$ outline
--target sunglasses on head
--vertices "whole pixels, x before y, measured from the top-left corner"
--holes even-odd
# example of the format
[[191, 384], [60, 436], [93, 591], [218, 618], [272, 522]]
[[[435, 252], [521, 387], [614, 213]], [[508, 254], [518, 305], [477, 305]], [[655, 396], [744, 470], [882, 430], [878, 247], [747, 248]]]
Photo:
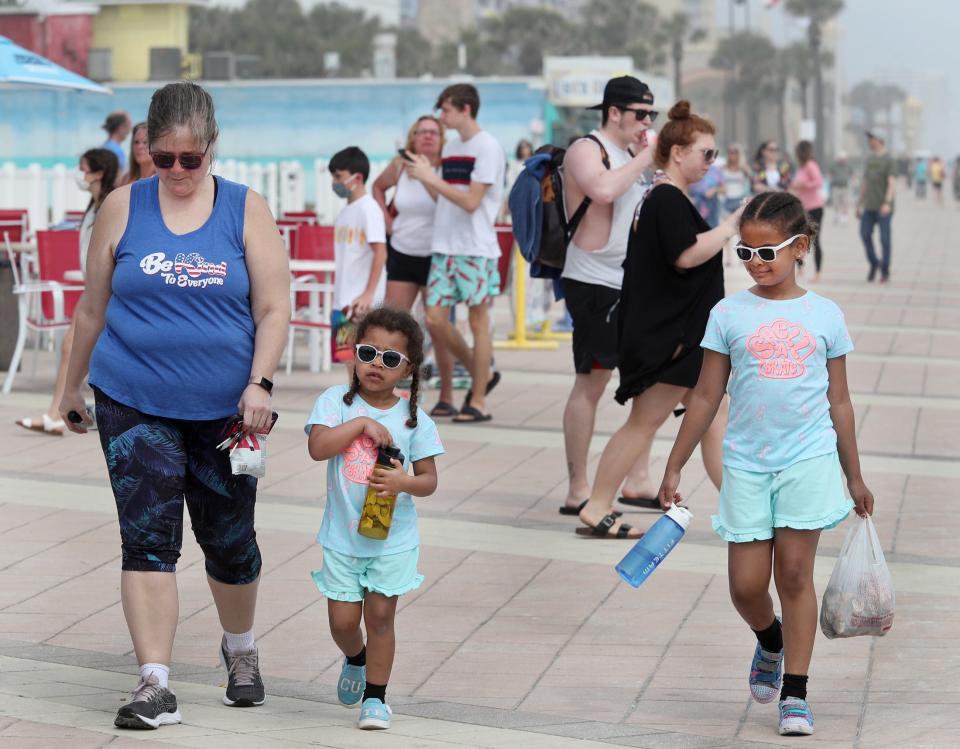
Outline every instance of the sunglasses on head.
[[750, 262], [755, 253], [761, 261], [769, 263], [775, 261], [779, 251], [787, 247], [797, 239], [807, 235], [801, 234], [797, 234], [775, 246], [765, 246], [754, 248], [739, 243], [735, 248], [736, 253], [739, 259], [744, 262]]
[[617, 107], [624, 112], [632, 112], [638, 121], [641, 121], [649, 116], [651, 123], [655, 121], [660, 111], [650, 109], [650, 110], [645, 109], [622, 107]]
[[374, 362], [378, 356], [379, 356], [384, 367], [388, 369], [396, 369], [405, 361], [410, 363], [410, 359], [402, 353], [390, 349], [382, 351], [369, 344], [356, 344], [355, 348], [357, 358], [360, 362], [369, 364]]
[[186, 152], [178, 154], [167, 152], [150, 152], [151, 158], [157, 169], [172, 169], [178, 160], [183, 169], [188, 170], [196, 170], [200, 167], [210, 147], [210, 142], [207, 146], [202, 153], [192, 152]]

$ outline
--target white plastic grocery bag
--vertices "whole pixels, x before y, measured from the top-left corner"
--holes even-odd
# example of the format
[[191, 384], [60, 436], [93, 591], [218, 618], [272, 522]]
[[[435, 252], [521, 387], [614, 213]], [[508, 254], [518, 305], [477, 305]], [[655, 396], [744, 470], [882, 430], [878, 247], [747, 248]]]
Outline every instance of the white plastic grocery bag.
[[827, 638], [845, 638], [865, 635], [883, 636], [891, 629], [894, 617], [895, 595], [891, 576], [885, 561], [878, 535], [871, 519], [855, 516], [853, 526], [849, 529], [822, 600], [820, 622], [822, 631]]

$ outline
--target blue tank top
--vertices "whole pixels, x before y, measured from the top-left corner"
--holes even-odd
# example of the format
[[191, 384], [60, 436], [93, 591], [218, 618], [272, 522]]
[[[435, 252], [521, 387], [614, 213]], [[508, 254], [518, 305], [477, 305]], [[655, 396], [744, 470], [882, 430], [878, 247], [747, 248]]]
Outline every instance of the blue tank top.
[[255, 328], [251, 313], [250, 290], [243, 239], [246, 187], [217, 177], [217, 194], [213, 211], [203, 227], [179, 236], [167, 229], [160, 211], [157, 176], [132, 183], [127, 227], [116, 249], [111, 296], [107, 307], [105, 326], [91, 355], [90, 382], [115, 400], [147, 414], [187, 420], [211, 420], [235, 414], [242, 392], [248, 383], [253, 356]]

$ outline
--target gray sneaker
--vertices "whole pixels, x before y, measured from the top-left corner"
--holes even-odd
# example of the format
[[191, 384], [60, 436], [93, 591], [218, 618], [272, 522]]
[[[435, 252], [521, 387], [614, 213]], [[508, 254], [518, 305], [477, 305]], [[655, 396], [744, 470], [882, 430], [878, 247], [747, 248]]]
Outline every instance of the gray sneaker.
[[119, 708], [114, 724], [118, 727], [136, 729], [156, 729], [160, 726], [176, 724], [182, 722], [175, 695], [167, 688], [161, 687], [156, 676], [150, 675], [147, 680], [141, 680], [133, 694], [131, 702]]
[[223, 703], [228, 706], [243, 707], [261, 706], [265, 702], [265, 692], [258, 666], [258, 652], [256, 648], [248, 651], [242, 651], [231, 653], [225, 647], [225, 637], [221, 644], [220, 652], [221, 662], [228, 672], [228, 684], [223, 699]]

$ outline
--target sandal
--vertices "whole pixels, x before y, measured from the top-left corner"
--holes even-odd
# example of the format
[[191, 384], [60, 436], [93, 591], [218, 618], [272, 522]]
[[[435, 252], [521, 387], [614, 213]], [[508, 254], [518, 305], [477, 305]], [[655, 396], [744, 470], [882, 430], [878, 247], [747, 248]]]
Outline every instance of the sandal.
[[487, 422], [492, 420], [492, 415], [483, 413], [472, 406], [466, 405], [452, 421], [456, 424], [469, 424], [474, 423]]
[[451, 403], [441, 400], [434, 406], [429, 415], [436, 418], [457, 416], [460, 412]]
[[[559, 514], [568, 516], [579, 515], [579, 514], [590, 500], [586, 499], [581, 502], [577, 507], [571, 507], [565, 504], [561, 505], [559, 509]], [[616, 517], [620, 517], [623, 513], [618, 511], [614, 511], [610, 513]]]
[[47, 414], [43, 414], [41, 423], [36, 422], [29, 417], [14, 421], [19, 426], [26, 429], [46, 434], [50, 436], [63, 436], [65, 432], [65, 424], [61, 419], [54, 420]]
[[620, 495], [617, 501], [625, 505], [645, 509], [658, 510], [662, 509], [658, 498], [654, 497], [629, 497]]
[[629, 533], [633, 528], [629, 523], [622, 522], [616, 532], [611, 533], [611, 529], [617, 523], [618, 519], [614, 514], [608, 514], [595, 526], [586, 526], [575, 529], [576, 535], [590, 539], [610, 540], [623, 539], [628, 539], [636, 541], [644, 535], [630, 536]]
[[[501, 381], [501, 372], [494, 370], [485, 389], [485, 394], [488, 396]], [[472, 389], [467, 391], [464, 402], [464, 408], [469, 407], [472, 396]]]

